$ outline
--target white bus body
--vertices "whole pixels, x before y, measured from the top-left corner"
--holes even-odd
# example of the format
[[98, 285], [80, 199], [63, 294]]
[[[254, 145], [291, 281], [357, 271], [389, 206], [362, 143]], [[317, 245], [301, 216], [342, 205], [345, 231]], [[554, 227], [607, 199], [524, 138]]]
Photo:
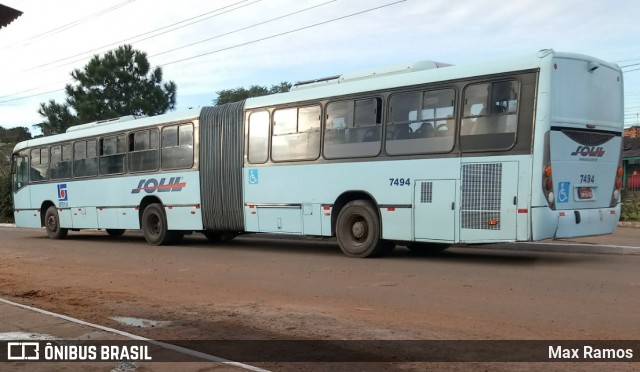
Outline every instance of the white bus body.
[[[532, 56], [470, 66], [451, 66], [434, 63], [422, 63], [319, 80], [296, 87], [287, 93], [249, 99], [243, 102], [184, 113], [91, 125], [59, 135], [26, 141], [17, 145], [14, 152], [14, 198], [16, 226], [47, 227], [50, 237], [64, 237], [68, 229], [99, 228], [116, 235], [127, 229], [142, 229], [150, 244], [176, 243], [185, 232], [201, 231], [214, 240], [250, 232], [336, 236], [343, 251], [349, 256], [366, 257], [385, 253], [399, 242], [413, 249], [442, 249], [451, 244], [524, 241], [613, 233], [619, 217], [621, 136], [623, 129], [622, 74], [618, 66], [590, 57], [544, 50]], [[66, 169], [87, 163], [91, 141], [95, 141], [98, 170], [87, 176], [81, 168]]]

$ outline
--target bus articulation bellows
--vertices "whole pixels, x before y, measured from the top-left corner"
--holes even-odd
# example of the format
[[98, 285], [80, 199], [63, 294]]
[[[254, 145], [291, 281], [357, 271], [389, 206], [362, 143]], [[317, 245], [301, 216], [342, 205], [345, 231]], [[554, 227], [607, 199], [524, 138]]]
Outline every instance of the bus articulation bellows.
[[20, 142], [13, 153], [13, 192], [16, 226], [45, 228], [50, 237], [60, 239], [75, 229], [104, 229], [111, 235], [120, 235], [127, 229], [141, 229], [149, 244], [177, 244], [186, 232], [201, 232], [216, 242], [243, 233], [274, 233], [336, 237], [342, 251], [353, 258], [381, 255], [401, 243], [413, 250], [441, 250], [453, 244], [526, 241], [613, 233], [620, 216], [621, 140], [623, 129], [623, 76], [619, 66], [588, 56], [543, 50], [534, 55], [468, 66], [423, 62], [299, 83], [288, 92], [219, 106], [143, 118], [129, 117], [71, 127], [67, 133]]

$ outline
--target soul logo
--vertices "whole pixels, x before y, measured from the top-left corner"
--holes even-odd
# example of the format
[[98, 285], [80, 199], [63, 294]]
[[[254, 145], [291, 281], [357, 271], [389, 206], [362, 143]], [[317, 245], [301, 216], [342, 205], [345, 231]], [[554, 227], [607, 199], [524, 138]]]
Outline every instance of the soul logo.
[[571, 156], [582, 155], [580, 156], [598, 157], [602, 157], [605, 153], [605, 151], [603, 147], [590, 146], [578, 146], [576, 150], [575, 151], [571, 153]]
[[132, 189], [131, 193], [134, 194], [140, 193], [143, 190], [148, 193], [152, 193], [156, 191], [161, 192], [178, 192], [182, 190], [186, 186], [186, 182], [182, 181], [182, 177], [170, 177], [167, 183], [167, 178], [161, 178], [160, 180], [153, 178], [140, 180], [136, 188]]

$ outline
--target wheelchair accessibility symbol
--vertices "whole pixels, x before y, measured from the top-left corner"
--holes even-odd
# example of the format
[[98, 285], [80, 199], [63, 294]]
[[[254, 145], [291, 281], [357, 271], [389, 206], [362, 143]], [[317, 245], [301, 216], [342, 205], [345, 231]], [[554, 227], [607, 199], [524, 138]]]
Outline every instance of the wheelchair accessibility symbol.
[[258, 170], [256, 169], [250, 169], [249, 172], [249, 184], [257, 184], [259, 183], [259, 179]]
[[558, 186], [558, 190], [557, 201], [559, 203], [567, 203], [569, 200], [569, 198], [570, 182], [560, 182]]

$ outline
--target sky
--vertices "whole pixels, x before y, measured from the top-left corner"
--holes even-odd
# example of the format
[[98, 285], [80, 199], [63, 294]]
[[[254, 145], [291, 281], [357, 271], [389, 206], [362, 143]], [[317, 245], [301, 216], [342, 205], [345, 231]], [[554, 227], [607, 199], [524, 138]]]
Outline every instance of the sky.
[[520, 0], [516, 1], [472, 0], [184, 0], [177, 1], [162, 0], [0, 0], [3, 4], [25, 12], [7, 27], [0, 29], [0, 127], [26, 126], [36, 133], [31, 126], [44, 120], [37, 112], [41, 103], [53, 100], [61, 103], [65, 100], [64, 85], [73, 82], [69, 74], [75, 69], [82, 69], [91, 57], [127, 43], [147, 53], [151, 64], [162, 68], [165, 81], [174, 81], [177, 85], [177, 110], [211, 105], [218, 91], [257, 84], [268, 86], [284, 81], [294, 82], [422, 60], [432, 60], [457, 65], [532, 54], [541, 49], [553, 48], [558, 51], [586, 54], [623, 66], [625, 89], [625, 126], [639, 124], [640, 110], [640, 2], [628, 0]]

